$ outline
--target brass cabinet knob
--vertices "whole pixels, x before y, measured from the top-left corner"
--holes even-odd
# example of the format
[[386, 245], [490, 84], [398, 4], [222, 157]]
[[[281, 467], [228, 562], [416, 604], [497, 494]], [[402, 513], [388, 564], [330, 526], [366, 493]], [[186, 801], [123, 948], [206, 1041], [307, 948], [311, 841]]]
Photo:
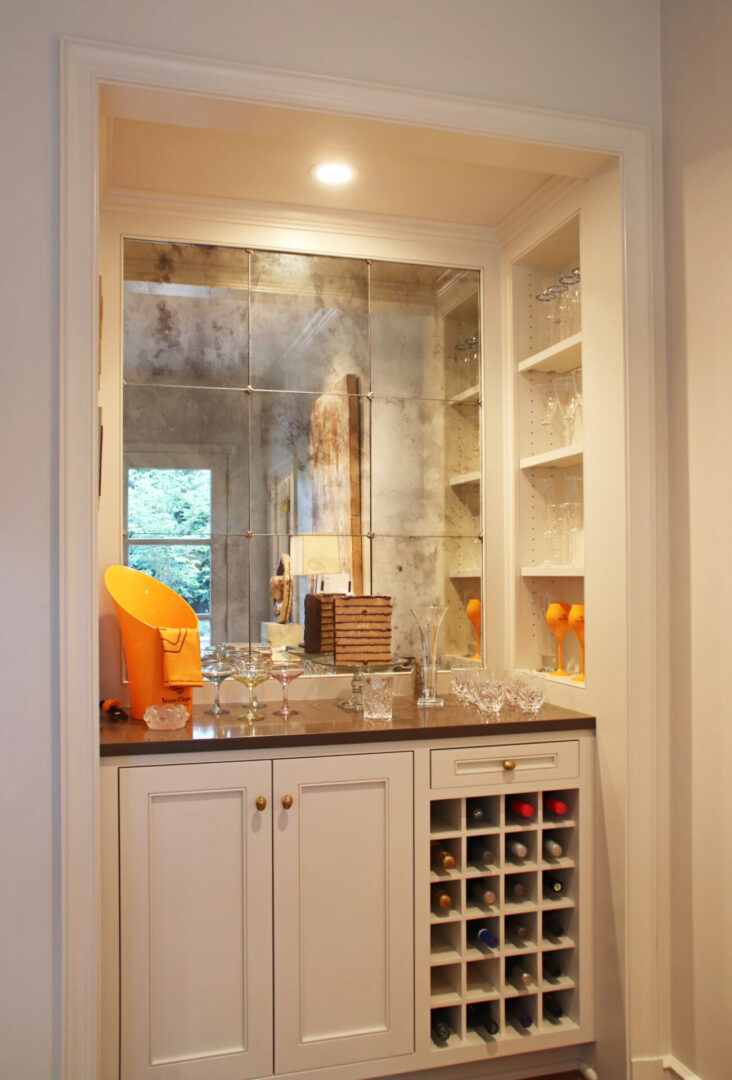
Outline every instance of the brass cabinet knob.
[[289, 810], [293, 804], [293, 797], [289, 794], [285, 794], [281, 800], [282, 806], [285, 810]]
[[266, 797], [260, 795], [256, 798], [255, 803], [256, 809], [261, 812], [265, 810], [267, 805], [267, 801]]
[[511, 771], [515, 770], [516, 766], [516, 761], [509, 759], [503, 760], [503, 769], [507, 771]]

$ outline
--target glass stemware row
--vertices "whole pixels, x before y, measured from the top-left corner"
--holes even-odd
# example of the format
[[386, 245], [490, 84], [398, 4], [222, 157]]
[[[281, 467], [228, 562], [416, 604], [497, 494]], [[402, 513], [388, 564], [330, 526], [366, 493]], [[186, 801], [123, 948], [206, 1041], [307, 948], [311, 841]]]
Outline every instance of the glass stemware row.
[[547, 306], [546, 318], [549, 345], [557, 343], [563, 338], [579, 332], [581, 328], [581, 272], [578, 266], [567, 273], [559, 276], [556, 284], [549, 285], [536, 296], [536, 300]]
[[545, 692], [541, 681], [520, 673], [511, 674], [474, 668], [470, 668], [454, 672], [452, 686], [454, 695], [462, 704], [476, 706], [479, 710], [497, 716], [504, 708], [513, 707], [523, 712], [534, 713], [538, 712], [544, 700]]
[[556, 421], [561, 420], [563, 445], [568, 446], [573, 444], [577, 437], [578, 420], [581, 421], [583, 400], [582, 395], [581, 368], [579, 367], [571, 371], [549, 375], [540, 387], [543, 413], [540, 423], [545, 429], [548, 441], [550, 441]]
[[271, 646], [265, 645], [238, 646], [222, 644], [202, 654], [202, 675], [205, 680], [211, 682], [215, 688], [214, 705], [205, 711], [207, 715], [218, 717], [230, 712], [220, 704], [220, 686], [226, 679], [230, 678], [244, 685], [248, 691], [246, 710], [237, 719], [253, 722], [262, 718], [264, 706], [256, 699], [256, 688], [271, 677], [279, 682], [283, 691], [282, 707], [272, 714], [286, 718], [298, 712], [289, 706], [288, 689], [292, 681], [304, 673], [304, 666], [299, 660], [291, 657], [273, 658]]

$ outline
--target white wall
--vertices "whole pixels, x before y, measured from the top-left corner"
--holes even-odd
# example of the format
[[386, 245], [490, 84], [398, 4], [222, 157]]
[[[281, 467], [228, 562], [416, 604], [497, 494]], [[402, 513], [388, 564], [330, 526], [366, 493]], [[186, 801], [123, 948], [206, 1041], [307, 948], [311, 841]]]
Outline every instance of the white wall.
[[58, 591], [56, 544], [57, 465], [58, 37], [64, 34], [157, 49], [439, 91], [650, 124], [657, 136], [660, 129], [658, 0], [563, 0], [562, 4], [534, 0], [346, 0], [164, 0], [4, 0], [0, 16], [1, 183], [3, 196], [0, 211], [4, 250], [2, 290], [2, 385], [0, 396], [2, 597], [3, 613], [0, 658], [3, 709], [0, 721], [0, 905], [2, 973], [0, 995], [0, 1075], [19, 1080], [43, 1080], [58, 1075], [59, 961], [58, 763], [56, 610]]
[[730, 651], [728, 623], [732, 597], [729, 538], [732, 531], [732, 365], [729, 354], [732, 337], [732, 207], [729, 200], [732, 187], [732, 5], [726, 0], [663, 0], [665, 175], [667, 253], [671, 536], [671, 841], [671, 1044], [674, 1055], [705, 1080], [728, 1080], [732, 1059], [732, 933], [729, 920], [732, 895], [732, 805], [729, 798], [732, 733], [729, 685]]

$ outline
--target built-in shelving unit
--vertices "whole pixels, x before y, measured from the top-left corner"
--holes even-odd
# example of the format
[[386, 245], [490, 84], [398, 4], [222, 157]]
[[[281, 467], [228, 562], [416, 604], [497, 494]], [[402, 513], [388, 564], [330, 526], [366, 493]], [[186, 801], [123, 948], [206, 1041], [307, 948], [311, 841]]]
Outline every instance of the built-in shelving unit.
[[466, 615], [468, 601], [482, 598], [481, 487], [481, 347], [480, 292], [475, 276], [465, 276], [457, 280], [442, 296], [441, 320], [444, 355], [444, 393], [448, 406], [445, 411], [445, 443], [447, 471], [446, 516], [456, 534], [445, 551], [447, 583], [445, 601], [448, 607], [444, 652], [459, 661], [465, 661], [475, 653], [475, 632]]
[[[516, 447], [515, 551], [516, 585], [514, 661], [517, 668], [551, 672], [557, 643], [546, 624], [545, 617], [549, 603], [584, 605], [585, 568], [583, 495], [584, 467], [582, 385], [583, 341], [581, 315], [580, 217], [577, 213], [552, 231], [547, 232], [510, 262], [508, 269], [513, 315], [513, 356]], [[579, 642], [571, 630], [563, 641], [564, 665], [573, 676], [579, 673], [581, 654]], [[579, 689], [585, 682], [563, 678], [556, 680]]]
[[[578, 1035], [582, 1023], [579, 936], [580, 904], [580, 797], [575, 785], [544, 791], [518, 784], [514, 792], [456, 797], [434, 794], [431, 805], [430, 938], [430, 1028], [435, 1059], [481, 1045], [497, 1054], [511, 1053], [516, 1046], [536, 1048]], [[550, 810], [552, 797], [566, 810], [560, 814]], [[514, 811], [517, 802], [529, 808], [527, 818]], [[439, 853], [446, 853], [452, 865], [442, 867]], [[446, 894], [450, 899], [449, 907], [440, 907], [438, 900]], [[557, 845], [557, 855], [548, 854], [546, 846]]]

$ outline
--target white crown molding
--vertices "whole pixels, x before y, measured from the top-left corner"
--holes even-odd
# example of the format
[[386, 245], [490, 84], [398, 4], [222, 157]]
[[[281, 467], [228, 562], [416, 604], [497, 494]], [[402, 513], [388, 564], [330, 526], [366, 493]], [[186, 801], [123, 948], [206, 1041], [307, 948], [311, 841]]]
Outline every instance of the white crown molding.
[[495, 230], [499, 247], [504, 248], [513, 241], [516, 237], [530, 228], [532, 224], [575, 189], [585, 183], [585, 179], [552, 176], [499, 222]]
[[495, 228], [364, 213], [355, 211], [332, 211], [285, 204], [191, 196], [172, 196], [151, 192], [111, 187], [106, 193], [101, 209], [110, 211], [159, 212], [186, 218], [204, 219], [241, 226], [265, 225], [295, 231], [314, 231], [358, 237], [378, 237], [388, 239], [455, 241], [464, 244], [473, 244], [482, 250], [499, 248]]

